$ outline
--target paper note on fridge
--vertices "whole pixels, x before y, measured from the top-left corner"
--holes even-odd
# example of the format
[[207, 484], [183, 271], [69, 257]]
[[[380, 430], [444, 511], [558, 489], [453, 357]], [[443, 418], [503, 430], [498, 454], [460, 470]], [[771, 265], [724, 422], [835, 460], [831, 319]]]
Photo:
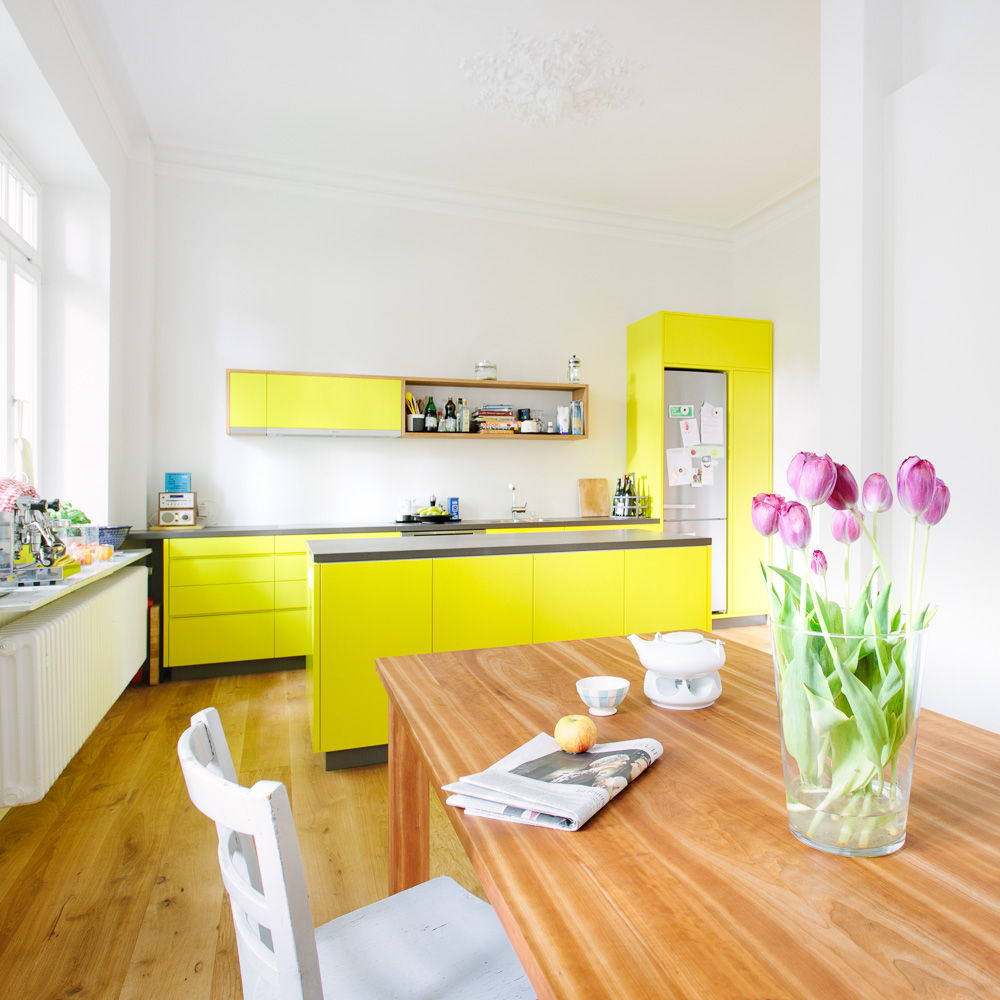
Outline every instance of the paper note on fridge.
[[724, 408], [720, 406], [715, 406], [705, 401], [701, 408], [701, 444], [724, 444]]
[[681, 419], [680, 424], [683, 445], [687, 447], [700, 444], [701, 440], [699, 433], [698, 421], [692, 418], [690, 419]]
[[692, 481], [692, 467], [690, 450], [686, 448], [667, 449], [666, 455], [668, 480], [668, 486], [690, 485]]

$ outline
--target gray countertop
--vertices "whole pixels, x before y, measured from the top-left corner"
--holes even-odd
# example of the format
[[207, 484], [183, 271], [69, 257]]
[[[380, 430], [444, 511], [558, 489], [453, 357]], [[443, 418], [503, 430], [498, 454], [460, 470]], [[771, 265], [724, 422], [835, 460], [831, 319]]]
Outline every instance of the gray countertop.
[[709, 537], [680, 537], [642, 529], [621, 529], [601, 532], [563, 531], [551, 533], [477, 534], [453, 534], [440, 537], [426, 536], [379, 539], [363, 539], [315, 540], [307, 543], [315, 562], [377, 561], [422, 558], [501, 555], [525, 553], [608, 550], [665, 547], [706, 546], [712, 544]]
[[658, 524], [659, 520], [650, 518], [608, 518], [599, 517], [577, 518], [545, 518], [532, 520], [490, 519], [450, 521], [439, 524], [416, 522], [389, 522], [358, 524], [315, 523], [294, 525], [282, 524], [247, 526], [208, 526], [199, 528], [133, 529], [128, 536], [129, 540], [149, 541], [170, 538], [187, 538], [262, 535], [342, 533], [365, 533], [379, 531], [398, 531], [408, 534], [414, 532], [469, 530], [481, 531], [489, 529], [510, 528], [537, 529], [548, 528], [563, 528], [570, 529], [591, 526], [627, 526]]

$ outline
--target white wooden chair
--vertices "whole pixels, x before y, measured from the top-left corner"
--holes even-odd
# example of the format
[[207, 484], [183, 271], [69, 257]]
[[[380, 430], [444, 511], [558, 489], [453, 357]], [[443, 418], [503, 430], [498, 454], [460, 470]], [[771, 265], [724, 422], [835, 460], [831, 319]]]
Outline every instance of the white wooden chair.
[[418, 998], [485, 1000], [526, 1000], [536, 997], [492, 907], [465, 891], [448, 877], [437, 878], [347, 914], [314, 929], [302, 862], [285, 785], [276, 781], [258, 781], [251, 789], [239, 785], [218, 712], [212, 707], [195, 714], [178, 743], [178, 755], [192, 803], [217, 824], [222, 879], [229, 894], [237, 938], [244, 998], [286, 1000], [411, 1000]]

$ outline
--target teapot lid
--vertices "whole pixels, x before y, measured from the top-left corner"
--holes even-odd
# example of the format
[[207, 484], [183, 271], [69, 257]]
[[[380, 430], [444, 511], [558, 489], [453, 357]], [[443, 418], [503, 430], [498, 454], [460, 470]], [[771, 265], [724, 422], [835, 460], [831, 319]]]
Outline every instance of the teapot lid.
[[697, 633], [686, 631], [671, 632], [673, 633], [658, 634], [657, 638], [666, 643], [673, 645], [683, 646], [697, 644], [705, 641], [704, 637]]

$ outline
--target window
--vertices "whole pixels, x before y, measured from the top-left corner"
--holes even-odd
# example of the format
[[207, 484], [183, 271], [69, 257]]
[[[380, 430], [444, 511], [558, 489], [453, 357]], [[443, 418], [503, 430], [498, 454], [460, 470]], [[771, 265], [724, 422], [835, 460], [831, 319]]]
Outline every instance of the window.
[[38, 263], [39, 196], [37, 184], [11, 148], [0, 138], [0, 391], [3, 395], [3, 404], [0, 408], [0, 472], [34, 482], [36, 473], [33, 460], [39, 420], [38, 358], [41, 272]]

